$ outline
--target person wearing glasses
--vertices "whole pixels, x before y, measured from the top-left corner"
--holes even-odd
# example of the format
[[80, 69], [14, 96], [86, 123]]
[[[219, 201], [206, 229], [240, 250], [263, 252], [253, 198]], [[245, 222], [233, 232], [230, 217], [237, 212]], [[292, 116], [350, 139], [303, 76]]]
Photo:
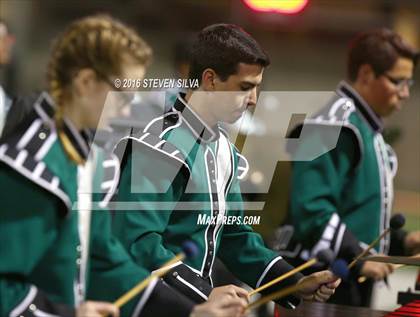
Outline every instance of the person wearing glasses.
[[[404, 101], [409, 98], [413, 81], [412, 77], [418, 54], [399, 35], [388, 29], [378, 29], [361, 33], [352, 40], [349, 48], [347, 66], [347, 79], [339, 83], [336, 92], [337, 96], [314, 118], [306, 122], [313, 132], [292, 151], [293, 155], [302, 156], [314, 146], [324, 146], [330, 132], [342, 125], [336, 146], [334, 149], [310, 161], [293, 161], [290, 200], [287, 224], [283, 229], [293, 231], [292, 237], [284, 254], [290, 257], [295, 265], [305, 261], [324, 248], [331, 248], [337, 257], [343, 258], [350, 262], [385, 229], [389, 227], [393, 196], [393, 181], [397, 168], [397, 159], [393, 150], [384, 140], [382, 133], [384, 128], [384, 118], [401, 109]], [[393, 269], [391, 265], [371, 262], [361, 262], [351, 271], [353, 279], [338, 290], [330, 301], [341, 304], [363, 306], [369, 305], [373, 281], [385, 278]], [[419, 232], [408, 233], [399, 231], [382, 240], [375, 250], [381, 253], [406, 254], [411, 252], [420, 245]], [[370, 279], [364, 283], [356, 283], [357, 278], [362, 275]], [[291, 133], [291, 137], [298, 137], [302, 124]]]
[[114, 77], [142, 78], [152, 55], [150, 48], [133, 29], [106, 15], [94, 15], [74, 21], [56, 40], [51, 53], [47, 71], [49, 88], [47, 93], [42, 93], [33, 106], [33, 110], [0, 145], [0, 199], [1, 203], [0, 222], [0, 316], [59, 316], [63, 317], [150, 316], [241, 316], [247, 304], [246, 291], [232, 285], [219, 288], [205, 304], [198, 305], [158, 279], [153, 280], [145, 290], [119, 309], [111, 303], [149, 276], [150, 272], [136, 264], [111, 232], [111, 216], [107, 208], [117, 182], [119, 162], [112, 156], [93, 145], [89, 130], [106, 124], [126, 103], [120, 92], [112, 93]]

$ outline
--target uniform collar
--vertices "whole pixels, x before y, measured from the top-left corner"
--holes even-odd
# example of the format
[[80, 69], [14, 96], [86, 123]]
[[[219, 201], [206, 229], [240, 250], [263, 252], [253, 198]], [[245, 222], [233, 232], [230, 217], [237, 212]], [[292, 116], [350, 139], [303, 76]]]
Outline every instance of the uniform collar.
[[337, 93], [342, 96], [352, 99], [356, 107], [360, 112], [369, 124], [372, 129], [376, 132], [383, 132], [384, 124], [380, 117], [377, 115], [367, 103], [353, 87], [345, 81], [341, 81], [337, 88]]
[[[67, 154], [78, 163], [84, 163], [88, 157], [93, 138], [93, 132], [87, 129], [79, 131], [69, 119], [64, 118], [61, 124], [57, 124], [57, 132]], [[36, 110], [43, 120], [54, 124], [54, 118], [56, 111], [56, 107], [50, 96], [46, 93], [43, 93], [38, 100], [36, 106], [35, 105]], [[74, 151], [77, 158], [77, 156], [81, 159], [75, 159], [74, 156]]]
[[62, 127], [63, 131], [68, 138], [72, 146], [75, 149], [83, 161], [79, 163], [84, 163], [87, 159], [89, 155], [90, 150], [93, 138], [92, 133], [87, 129], [80, 131], [78, 131], [71, 121], [65, 118], [64, 123]]
[[183, 119], [196, 137], [201, 141], [206, 142], [206, 143], [215, 141], [220, 137], [218, 126], [211, 127], [204, 122], [193, 110], [188, 104], [185, 98], [186, 93], [179, 93], [176, 101], [173, 107], [175, 111], [179, 112]]

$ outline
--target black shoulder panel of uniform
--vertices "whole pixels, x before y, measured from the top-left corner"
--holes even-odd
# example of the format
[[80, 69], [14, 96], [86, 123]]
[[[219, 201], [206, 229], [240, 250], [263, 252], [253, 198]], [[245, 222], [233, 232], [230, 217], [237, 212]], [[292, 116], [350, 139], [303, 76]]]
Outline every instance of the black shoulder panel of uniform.
[[178, 127], [180, 122], [178, 113], [170, 112], [162, 116], [154, 119], [146, 126], [144, 130], [122, 138], [114, 148], [114, 152], [122, 164], [123, 166], [127, 151], [131, 151], [131, 147], [133, 143], [144, 147], [147, 149], [151, 150], [161, 156], [174, 161], [178, 164], [182, 164], [190, 174], [190, 168], [186, 162], [186, 159], [182, 152], [173, 144], [163, 138], [164, 134], [168, 132], [169, 130]]
[[39, 97], [39, 93], [36, 94], [32, 94], [28, 96], [20, 96], [13, 99], [11, 107], [7, 115], [4, 128], [2, 134], [2, 139], [4, 139], [11, 135], [22, 123], [26, 121], [26, 119], [33, 109], [33, 107]]
[[176, 112], [168, 112], [161, 116], [155, 118], [148, 123], [142, 132], [141, 132], [137, 135], [139, 136], [144, 133], [148, 133], [161, 137], [168, 131], [178, 126], [180, 122], [180, 118], [178, 113]]
[[54, 111], [52, 107], [47, 94], [41, 94], [34, 105], [32, 110], [19, 125], [13, 133], [5, 138], [0, 146], [0, 160], [23, 176], [55, 195], [62, 201], [68, 210], [71, 210], [71, 203], [69, 198], [61, 186], [59, 178], [53, 174], [42, 160], [57, 137], [53, 124], [52, 117]]
[[179, 165], [183, 166], [190, 173], [190, 168], [186, 162], [186, 160], [184, 156], [173, 144], [148, 133], [145, 133], [139, 138], [132, 136], [125, 137], [119, 141], [117, 145], [114, 149], [114, 152], [121, 162], [122, 165], [124, 165], [125, 159], [127, 152], [132, 152], [131, 148], [134, 144], [138, 146], [144, 147], [145, 150], [150, 150], [164, 158], [169, 159]]
[[[350, 115], [356, 110], [355, 105], [351, 99], [337, 96], [335, 96], [327, 105], [311, 118], [307, 119], [293, 127], [286, 137], [292, 141], [301, 138], [301, 133], [304, 126], [305, 126], [327, 133], [329, 129], [336, 131], [337, 127], [341, 127], [342, 131], [350, 134], [356, 147], [355, 149], [357, 153], [358, 159], [354, 166], [357, 167], [363, 156], [363, 142], [357, 127], [352, 124], [349, 120]], [[296, 146], [296, 144], [288, 142], [286, 144], [286, 148], [289, 153], [293, 153]]]

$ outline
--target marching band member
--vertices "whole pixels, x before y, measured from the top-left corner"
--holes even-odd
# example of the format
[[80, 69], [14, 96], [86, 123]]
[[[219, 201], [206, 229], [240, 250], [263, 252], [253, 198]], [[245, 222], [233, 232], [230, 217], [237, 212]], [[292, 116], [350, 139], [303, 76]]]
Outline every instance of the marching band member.
[[[224, 217], [241, 217], [244, 213], [241, 207], [232, 207], [241, 205], [239, 182], [246, 171], [247, 162], [228, 139], [225, 132], [218, 127], [221, 122], [232, 123], [238, 120], [247, 107], [256, 105], [257, 89], [261, 82], [264, 68], [269, 65], [269, 59], [255, 40], [240, 28], [234, 25], [220, 24], [207, 27], [200, 32], [191, 50], [190, 78], [199, 80], [200, 85], [197, 90], [191, 90], [186, 94], [180, 94], [171, 111], [160, 117], [153, 119], [143, 131], [123, 138], [115, 150], [123, 161], [122, 172], [117, 201], [123, 203], [132, 202], [135, 210], [119, 209], [114, 216], [114, 231], [138, 263], [153, 271], [180, 251], [179, 243], [189, 237], [200, 247], [199, 256], [176, 264], [164, 280], [197, 302], [205, 301], [212, 292], [211, 275], [215, 257], [219, 257], [231, 272], [252, 287], [257, 287], [292, 269], [277, 253], [265, 247], [261, 237], [250, 226], [236, 222], [232, 224], [224, 223]], [[280, 300], [284, 306], [294, 308], [302, 298], [326, 301], [339, 284], [339, 280], [328, 271], [316, 273], [311, 283], [299, 293]], [[287, 279], [279, 286], [274, 286], [266, 292], [308, 280], [299, 273]], [[238, 102], [236, 97], [220, 100], [214, 92], [231, 92], [246, 102]], [[201, 214], [212, 219], [205, 224], [197, 223]], [[206, 96], [213, 99], [213, 103], [205, 101]]]
[[[359, 34], [351, 43], [348, 58], [347, 80], [340, 83], [336, 91], [337, 95], [316, 117], [305, 121], [313, 132], [295, 151], [293, 155], [301, 155], [314, 146], [325, 146], [323, 138], [328, 139], [328, 128], [342, 126], [337, 145], [333, 150], [311, 161], [293, 161], [292, 166], [291, 194], [289, 221], [295, 230], [288, 251], [296, 250], [296, 264], [303, 262], [320, 249], [331, 248], [337, 256], [350, 262], [385, 229], [389, 227], [393, 197], [393, 181], [397, 168], [397, 159], [393, 150], [384, 140], [382, 133], [384, 128], [383, 118], [402, 108], [402, 102], [408, 98], [417, 54], [398, 34], [386, 29], [380, 29]], [[401, 254], [412, 251], [420, 245], [419, 232], [408, 233], [398, 230], [380, 242], [377, 251], [381, 253]], [[339, 290], [332, 300], [337, 303], [368, 307], [372, 283], [367, 282], [362, 284], [352, 281]], [[353, 270], [353, 276], [363, 275], [375, 280], [382, 279], [392, 272], [392, 266], [388, 264], [369, 262], [359, 262]]]
[[[53, 48], [48, 68], [49, 94], [43, 92], [34, 105], [34, 109], [13, 134], [8, 137], [0, 147], [0, 182], [8, 187], [0, 192], [2, 207], [0, 215], [0, 316], [75, 316], [80, 317], [109, 315], [119, 316], [120, 312], [111, 302], [130, 289], [151, 273], [136, 264], [111, 232], [110, 214], [106, 208], [116, 186], [119, 164], [115, 157], [106, 153], [93, 145], [89, 130], [97, 128], [102, 113], [101, 122], [106, 122], [109, 110], [115, 111], [127, 102], [118, 96], [112, 100], [112, 109], [103, 109], [106, 98], [112, 88], [110, 82], [117, 77], [142, 78], [151, 56], [151, 49], [134, 31], [111, 17], [98, 15], [84, 18], [72, 23], [57, 40]], [[233, 286], [219, 290], [211, 300], [204, 305], [194, 307], [190, 300], [156, 278], [144, 291], [121, 309], [121, 316], [163, 316], [170, 310], [172, 316], [188, 316], [191, 312], [196, 316], [240, 316], [246, 304], [244, 298], [230, 296]]]

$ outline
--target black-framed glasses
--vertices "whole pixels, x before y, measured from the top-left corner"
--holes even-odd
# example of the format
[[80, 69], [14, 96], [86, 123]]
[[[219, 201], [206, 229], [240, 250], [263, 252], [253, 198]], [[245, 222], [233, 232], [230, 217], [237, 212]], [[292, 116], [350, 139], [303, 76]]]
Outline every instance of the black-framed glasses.
[[381, 75], [383, 76], [389, 80], [395, 87], [398, 91], [400, 91], [405, 87], [407, 87], [409, 89], [413, 86], [414, 82], [415, 81], [411, 78], [395, 78], [385, 73]]

